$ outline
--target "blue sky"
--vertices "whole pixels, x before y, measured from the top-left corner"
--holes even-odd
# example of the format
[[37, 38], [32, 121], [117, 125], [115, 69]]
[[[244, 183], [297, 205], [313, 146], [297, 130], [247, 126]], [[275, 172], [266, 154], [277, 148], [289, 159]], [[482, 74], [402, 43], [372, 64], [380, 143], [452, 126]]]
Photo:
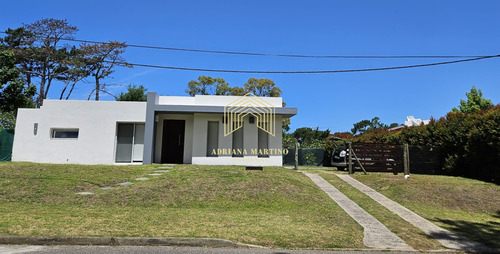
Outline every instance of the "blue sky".
[[[215, 50], [291, 54], [328, 55], [500, 55], [500, 15], [500, 1], [268, 1], [91, 1], [11, 1], [4, 3], [0, 23], [0, 30], [15, 28], [42, 18], [65, 18], [80, 29], [74, 38], [88, 40], [105, 41], [116, 40], [134, 44]], [[500, 102], [500, 83], [499, 58], [472, 62], [411, 69], [373, 72], [324, 74], [239, 74], [153, 69], [141, 67], [118, 69], [107, 82], [122, 84], [141, 84], [162, 95], [186, 95], [184, 91], [188, 82], [202, 75], [225, 78], [231, 85], [241, 86], [251, 77], [272, 79], [283, 91], [283, 99], [289, 106], [298, 108], [298, 115], [292, 118], [292, 129], [305, 126], [336, 131], [349, 131], [355, 122], [377, 116], [385, 123], [403, 123], [407, 115], [425, 119], [444, 116], [465, 97], [465, 93], [474, 85], [496, 104]], [[315, 59], [222, 55], [129, 48], [124, 56], [128, 62], [198, 68], [287, 71], [300, 70], [326, 70], [382, 67], [443, 61], [447, 59]], [[82, 83], [71, 99], [86, 99], [92, 85]], [[51, 98], [55, 98], [60, 87], [54, 85]], [[126, 89], [118, 85], [111, 91], [118, 93]]]

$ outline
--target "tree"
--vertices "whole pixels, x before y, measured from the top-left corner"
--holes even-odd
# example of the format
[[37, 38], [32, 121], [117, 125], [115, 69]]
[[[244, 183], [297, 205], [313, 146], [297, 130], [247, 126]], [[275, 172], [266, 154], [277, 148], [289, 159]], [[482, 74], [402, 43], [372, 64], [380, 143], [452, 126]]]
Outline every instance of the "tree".
[[113, 73], [115, 65], [119, 65], [127, 67], [132, 67], [132, 65], [128, 64], [122, 56], [125, 51], [126, 45], [124, 42], [110, 41], [109, 43], [83, 44], [80, 47], [85, 56], [86, 65], [95, 81], [95, 88], [91, 92], [88, 99], [90, 100], [91, 96], [95, 93], [95, 99], [97, 102], [100, 98], [100, 92], [108, 93], [106, 88], [106, 84], [101, 83], [101, 80]]
[[59, 99], [61, 100], [65, 97], [66, 100], [68, 100], [73, 90], [77, 83], [86, 78], [90, 75], [90, 71], [87, 65], [86, 66], [85, 56], [83, 51], [73, 46], [70, 50], [64, 53], [67, 58], [60, 66], [59, 74], [56, 79], [64, 83], [64, 87], [61, 91]]
[[[275, 85], [274, 81], [267, 79], [250, 78], [244, 85], [244, 87], [234, 86], [236, 87], [230, 87], [228, 83], [222, 78], [214, 78], [207, 76], [199, 76], [197, 81], [192, 79], [188, 84], [188, 88], [184, 91], [192, 96], [199, 95], [221, 95], [242, 96], [248, 93], [251, 93], [257, 96], [266, 97], [280, 97], [282, 93], [281, 89]], [[286, 132], [290, 130], [290, 119], [285, 117], [282, 121], [282, 130]], [[283, 102], [283, 108], [287, 104]]]
[[324, 131], [319, 130], [319, 128], [313, 129], [309, 127], [303, 127], [301, 128], [297, 128], [292, 134], [295, 139], [301, 144], [301, 147], [307, 146], [311, 146], [314, 144], [319, 144], [323, 143], [324, 144], [325, 139], [329, 136], [330, 132], [328, 129]]
[[[384, 129], [388, 129], [390, 127], [389, 126], [381, 122], [379, 117], [375, 117], [370, 120], [363, 120], [354, 124], [353, 123], [353, 128], [351, 130], [352, 134], [356, 136], [357, 133], [362, 134], [370, 132], [374, 130]], [[396, 123], [392, 123], [390, 126], [394, 127], [399, 125]]]
[[36, 92], [36, 88], [31, 85], [26, 85], [24, 80], [20, 72], [15, 65], [15, 57], [13, 52], [9, 50], [0, 50], [0, 124], [3, 128], [10, 129], [14, 127], [15, 123], [15, 116], [19, 107], [33, 107], [33, 102], [31, 98]]
[[269, 79], [264, 79], [250, 78], [244, 85], [244, 89], [245, 93], [249, 93], [250, 92], [256, 96], [267, 97], [280, 97], [282, 93], [281, 89], [275, 85], [274, 81], [273, 81]]
[[24, 52], [23, 57], [27, 57], [30, 61], [28, 62], [29, 66], [23, 71], [39, 77], [39, 92], [37, 100], [37, 106], [41, 105], [48, 94], [52, 81], [65, 69], [60, 67], [61, 62], [65, 60], [65, 50], [58, 49], [58, 44], [61, 39], [73, 39], [73, 34], [78, 31], [77, 27], [69, 25], [66, 19], [62, 20], [54, 19], [42, 19], [31, 24], [24, 25], [25, 33], [21, 33], [22, 31], [17, 32], [26, 37], [27, 41], [30, 46], [21, 51]]
[[494, 105], [490, 99], [487, 99], [483, 98], [483, 95], [481, 90], [476, 88], [474, 85], [469, 92], [466, 92], [467, 100], [468, 101], [466, 101], [462, 99], [460, 101], [459, 109], [458, 109], [454, 107], [451, 112], [456, 112], [469, 113], [480, 110], [485, 109], [492, 108]]
[[116, 97], [117, 102], [118, 101], [146, 101], [147, 99], [147, 93], [146, 95], [147, 89], [142, 85], [137, 86], [135, 85], [128, 85], [127, 92], [125, 93], [120, 93], [120, 95]]
[[199, 95], [231, 95], [231, 89], [226, 81], [222, 78], [214, 78], [207, 76], [199, 76], [197, 81], [192, 79], [188, 84], [188, 88], [184, 91], [192, 96]]

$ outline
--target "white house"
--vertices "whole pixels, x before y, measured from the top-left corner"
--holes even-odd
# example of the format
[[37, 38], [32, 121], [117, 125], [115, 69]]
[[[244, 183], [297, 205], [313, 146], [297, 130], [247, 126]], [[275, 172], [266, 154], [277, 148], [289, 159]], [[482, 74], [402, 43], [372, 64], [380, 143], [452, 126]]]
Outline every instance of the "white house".
[[193, 97], [171, 96], [160, 96], [150, 91], [147, 96], [147, 102], [139, 102], [56, 100], [44, 100], [44, 105], [37, 109], [19, 109], [17, 119], [13, 148], [12, 160], [49, 163], [68, 163], [81, 164], [184, 163], [218, 165], [281, 166], [282, 160], [282, 136], [281, 124], [283, 118], [290, 118], [298, 112], [296, 108], [282, 107], [282, 98], [278, 97], [227, 96], [198, 95]]

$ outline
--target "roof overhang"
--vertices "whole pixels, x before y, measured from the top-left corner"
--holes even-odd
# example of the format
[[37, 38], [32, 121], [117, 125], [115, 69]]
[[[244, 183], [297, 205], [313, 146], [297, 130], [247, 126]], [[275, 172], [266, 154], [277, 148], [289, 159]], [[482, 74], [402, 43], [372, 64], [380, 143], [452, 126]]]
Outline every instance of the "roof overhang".
[[[154, 108], [155, 113], [182, 113], [187, 114], [202, 113], [206, 113], [223, 114], [225, 106], [211, 106], [189, 105], [155, 105]], [[276, 115], [280, 115], [286, 118], [289, 118], [297, 114], [297, 108], [283, 107], [275, 107], [274, 110]]]

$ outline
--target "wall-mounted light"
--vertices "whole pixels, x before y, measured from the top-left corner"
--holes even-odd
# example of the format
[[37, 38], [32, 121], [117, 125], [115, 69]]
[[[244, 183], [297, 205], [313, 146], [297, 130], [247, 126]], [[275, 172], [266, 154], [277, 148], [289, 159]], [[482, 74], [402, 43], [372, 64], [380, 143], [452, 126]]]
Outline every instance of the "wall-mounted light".
[[38, 123], [34, 123], [34, 131], [33, 129], [34, 132], [35, 137], [37, 135], [38, 127]]
[[250, 124], [254, 124], [255, 122], [255, 117], [254, 116], [250, 116], [249, 118], [249, 122]]
[[159, 115], [155, 115], [155, 122], [159, 122]]

